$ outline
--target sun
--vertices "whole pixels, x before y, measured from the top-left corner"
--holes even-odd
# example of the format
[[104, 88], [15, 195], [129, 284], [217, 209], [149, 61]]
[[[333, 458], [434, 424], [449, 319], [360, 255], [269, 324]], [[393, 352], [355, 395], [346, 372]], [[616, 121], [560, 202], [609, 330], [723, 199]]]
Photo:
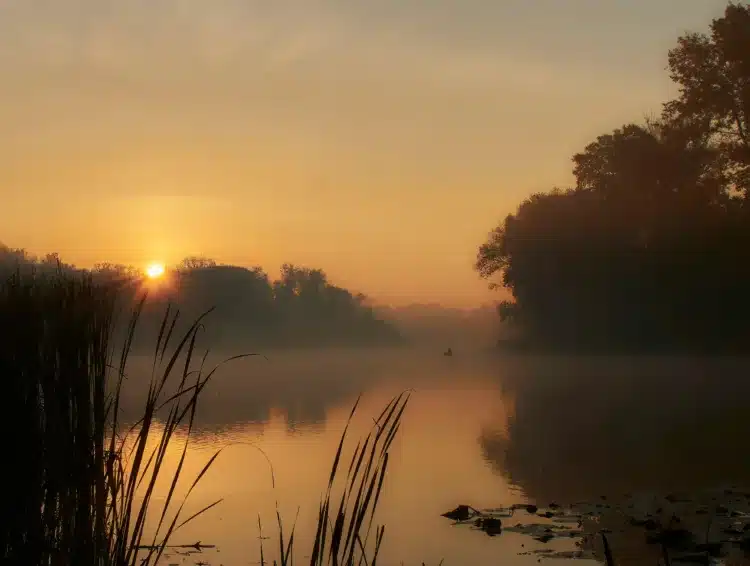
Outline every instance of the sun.
[[163, 263], [154, 262], [148, 265], [146, 269], [146, 274], [149, 278], [154, 279], [159, 278], [164, 275], [165, 271], [165, 267]]

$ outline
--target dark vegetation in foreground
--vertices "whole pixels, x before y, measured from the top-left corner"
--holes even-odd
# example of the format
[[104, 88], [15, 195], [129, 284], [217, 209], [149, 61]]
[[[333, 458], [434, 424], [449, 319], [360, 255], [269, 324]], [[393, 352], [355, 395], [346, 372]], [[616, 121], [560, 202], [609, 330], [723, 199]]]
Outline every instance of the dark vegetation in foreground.
[[[732, 563], [745, 563], [750, 557], [750, 492], [735, 488], [724, 488], [686, 495], [675, 493], [646, 496], [627, 495], [617, 498], [602, 496], [596, 501], [561, 505], [553, 502], [542, 508], [532, 504], [515, 504], [504, 508], [479, 509], [463, 504], [441, 515], [457, 525], [464, 525], [490, 536], [499, 536], [505, 533], [516, 533], [528, 536], [539, 544], [519, 550], [519, 555], [533, 555], [542, 558], [595, 559], [610, 565], [647, 564], [709, 564], [718, 559], [728, 560]], [[549, 548], [548, 543], [557, 540], [569, 540], [571, 545]]]
[[532, 349], [649, 351], [746, 351], [750, 310], [750, 180], [750, 5], [743, 2], [728, 5], [724, 15], [712, 22], [709, 35], [693, 33], [682, 36], [668, 57], [669, 75], [679, 89], [679, 96], [663, 105], [662, 115], [643, 124], [629, 124], [599, 137], [573, 158], [575, 187], [530, 196], [494, 230], [479, 250], [475, 269], [485, 278], [499, 277], [497, 284], [511, 293], [513, 300], [499, 305], [500, 317], [513, 323], [518, 335], [515, 346]]
[[[0, 560], [3, 564], [72, 566], [82, 564], [119, 566], [156, 563], [179, 528], [221, 502], [217, 501], [186, 518], [182, 512], [185, 501], [173, 497], [180, 485], [188, 485], [187, 497], [220, 454], [214, 454], [195, 478], [183, 478], [181, 471], [200, 397], [219, 366], [207, 371], [195, 347], [203, 317], [197, 318], [183, 335], [174, 334], [178, 313], [167, 310], [153, 346], [154, 370], [141, 418], [127, 430], [117, 418], [129, 350], [144, 301], [139, 302], [129, 319], [126, 341], [118, 360], [113, 360], [111, 343], [119, 286], [95, 280], [91, 274], [51, 273], [18, 273], [0, 282], [0, 327], [7, 331], [0, 343], [0, 374], [5, 382], [0, 404], [1, 429], [8, 432], [3, 446], [4, 462], [3, 503], [0, 507]], [[388, 465], [388, 451], [409, 398], [408, 393], [393, 399], [376, 421], [371, 433], [357, 446], [349, 462], [343, 461], [344, 430], [320, 506], [318, 527], [310, 564], [375, 564], [386, 528], [372, 524]], [[293, 558], [294, 526], [286, 531], [277, 512], [278, 546], [271, 551], [277, 563], [290, 564]], [[165, 471], [167, 447], [175, 445], [177, 428], [187, 432], [177, 469]], [[155, 493], [156, 479], [167, 474], [171, 489], [160, 503]], [[342, 474], [347, 465], [343, 487], [336, 481]], [[198, 550], [211, 545], [194, 544]]]
[[[120, 302], [126, 306], [135, 304], [145, 288], [150, 292], [141, 314], [140, 330], [132, 349], [151, 351], [167, 304], [177, 305], [186, 319], [192, 320], [213, 307], [212, 323], [206, 330], [207, 338], [213, 346], [232, 350], [289, 347], [392, 345], [402, 342], [397, 328], [379, 317], [365, 295], [353, 293], [330, 282], [323, 271], [286, 264], [282, 266], [279, 279], [272, 281], [260, 267], [246, 268], [230, 265], [221, 265], [207, 258], [189, 257], [174, 268], [168, 269], [162, 279], [150, 281], [137, 269], [117, 264], [99, 264], [90, 270], [82, 270], [61, 262], [56, 253], [37, 259], [23, 251], [0, 246], [0, 276], [7, 276], [19, 267], [49, 272], [60, 268], [69, 273], [90, 273], [95, 280], [120, 284]], [[176, 331], [185, 332], [189, 327], [180, 320]], [[123, 339], [127, 329], [121, 325], [118, 335]]]

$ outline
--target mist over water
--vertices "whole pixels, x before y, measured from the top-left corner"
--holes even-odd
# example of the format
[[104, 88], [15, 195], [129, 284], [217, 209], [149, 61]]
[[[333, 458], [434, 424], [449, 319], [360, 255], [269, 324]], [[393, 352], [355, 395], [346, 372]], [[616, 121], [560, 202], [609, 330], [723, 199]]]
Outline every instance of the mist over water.
[[[6, 490], [0, 510], [0, 564], [150, 566], [161, 541], [170, 548], [163, 565], [288, 564], [278, 544], [294, 532], [295, 560], [308, 561], [317, 525], [330, 525], [329, 556], [313, 563], [351, 566], [359, 544], [361, 566], [376, 566], [359, 535], [369, 503], [386, 532], [378, 565], [534, 564], [549, 557], [627, 564], [750, 563], [750, 417], [750, 325], [750, 1], [701, 0], [537, 2], [505, 0], [259, 2], [255, 0], [128, 2], [80, 0], [64, 4], [0, 1], [1, 123], [0, 188], [0, 368]], [[348, 473], [380, 491], [339, 504], [342, 476]], [[174, 514], [190, 523], [176, 532], [165, 526]], [[128, 344], [121, 368], [109, 348]], [[341, 460], [337, 449], [342, 432], [349, 431]], [[336, 558], [343, 539], [350, 560]], [[410, 392], [403, 420], [398, 406]]]
[[[704, 490], [732, 484], [750, 486], [750, 459], [741, 447], [750, 430], [743, 401], [750, 392], [746, 377], [750, 361], [737, 358], [521, 356], [457, 350], [449, 359], [436, 349], [360, 349], [286, 350], [234, 362], [219, 370], [200, 404], [188, 455], [188, 475], [195, 474], [217, 448], [223, 451], [191, 497], [186, 514], [222, 497], [222, 503], [182, 530], [173, 542], [217, 544], [219, 550], [209, 563], [245, 564], [259, 560], [258, 516], [267, 530], [266, 551], [276, 548], [276, 502], [288, 529], [299, 512], [295, 546], [301, 554], [310, 548], [320, 499], [343, 426], [358, 395], [364, 395], [348, 443], [348, 455], [393, 394], [412, 388], [414, 393], [395, 443], [377, 521], [387, 525], [383, 558], [386, 562], [463, 564], [502, 561], [509, 564], [536, 564], [537, 557], [517, 554], [540, 545], [512, 533], [492, 538], [451, 526], [440, 514], [462, 502], [482, 509], [529, 501], [543, 505], [633, 494]], [[136, 414], [152, 359], [140, 355], [130, 360], [123, 412]], [[556, 549], [572, 548], [572, 542], [554, 541], [546, 545]], [[180, 452], [175, 447], [170, 464], [175, 465]], [[269, 460], [276, 480], [273, 487]]]

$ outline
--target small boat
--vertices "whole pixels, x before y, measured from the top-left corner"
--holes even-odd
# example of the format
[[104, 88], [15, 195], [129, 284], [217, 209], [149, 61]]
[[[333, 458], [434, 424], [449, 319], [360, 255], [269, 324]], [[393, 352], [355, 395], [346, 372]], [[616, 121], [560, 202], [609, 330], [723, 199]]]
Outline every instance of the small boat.
[[448, 350], [444, 352], [444, 356], [452, 356], [453, 354], [452, 349], [450, 348], [448, 348]]

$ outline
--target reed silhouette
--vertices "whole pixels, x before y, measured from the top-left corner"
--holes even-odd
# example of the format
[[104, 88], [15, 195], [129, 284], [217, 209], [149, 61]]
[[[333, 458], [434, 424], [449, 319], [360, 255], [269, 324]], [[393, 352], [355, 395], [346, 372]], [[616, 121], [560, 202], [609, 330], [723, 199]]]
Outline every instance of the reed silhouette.
[[[11, 431], [6, 444], [4, 503], [0, 512], [0, 555], [4, 564], [117, 565], [154, 564], [162, 556], [175, 532], [221, 502], [216, 500], [187, 518], [182, 514], [186, 499], [220, 454], [214, 453], [194, 478], [184, 478], [182, 470], [200, 397], [221, 363], [207, 371], [204, 356], [197, 356], [197, 339], [207, 312], [194, 320], [183, 334], [174, 333], [179, 311], [166, 308], [154, 346], [151, 379], [139, 421], [125, 428], [119, 420], [119, 404], [125, 381], [127, 361], [146, 297], [142, 297], [128, 318], [126, 338], [116, 364], [111, 340], [122, 286], [97, 280], [89, 273], [32, 270], [18, 271], [0, 284], [0, 326], [8, 331], [0, 344], [0, 371], [5, 387], [1, 400], [2, 430]], [[339, 501], [335, 479], [341, 475], [341, 458], [348, 428], [343, 432], [321, 504], [319, 524], [311, 559], [311, 564], [353, 564], [363, 559], [374, 564], [383, 539], [384, 527], [375, 527], [373, 540], [370, 532], [388, 464], [388, 450], [398, 430], [408, 399], [408, 392], [392, 400], [375, 423], [372, 433], [355, 449]], [[286, 539], [281, 518], [278, 514], [280, 562], [287, 565], [293, 557], [294, 528]], [[167, 449], [175, 444], [178, 428], [186, 436], [175, 472], [164, 471]], [[157, 504], [156, 481], [168, 473], [168, 494]], [[175, 496], [179, 484], [189, 486], [181, 502]], [[146, 523], [157, 517], [157, 525], [148, 535]], [[225, 363], [253, 353], [226, 358]]]

